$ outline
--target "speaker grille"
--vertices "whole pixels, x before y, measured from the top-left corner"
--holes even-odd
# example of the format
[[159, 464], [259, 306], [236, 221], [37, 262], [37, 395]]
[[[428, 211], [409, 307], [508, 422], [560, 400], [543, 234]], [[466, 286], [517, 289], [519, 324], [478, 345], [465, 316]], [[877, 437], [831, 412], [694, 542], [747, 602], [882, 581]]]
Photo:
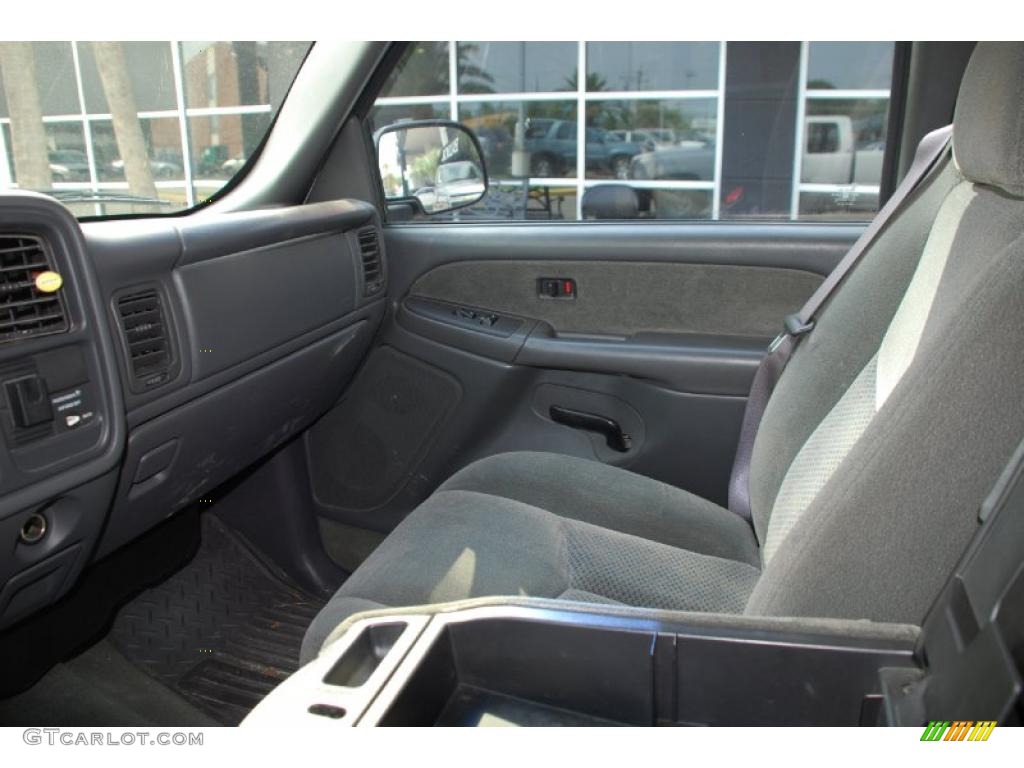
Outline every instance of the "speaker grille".
[[381, 507], [409, 482], [443, 424], [461, 397], [461, 386], [449, 374], [387, 347], [376, 350], [357, 378], [345, 400], [321, 419], [310, 432], [310, 460], [316, 497], [324, 504], [348, 510], [369, 510]]

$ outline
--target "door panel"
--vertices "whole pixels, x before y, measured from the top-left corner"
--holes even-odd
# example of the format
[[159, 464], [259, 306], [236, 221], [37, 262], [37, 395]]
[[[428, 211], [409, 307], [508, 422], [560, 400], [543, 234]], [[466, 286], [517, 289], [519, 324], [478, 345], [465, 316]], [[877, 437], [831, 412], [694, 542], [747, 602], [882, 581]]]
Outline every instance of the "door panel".
[[[371, 358], [345, 399], [306, 438], [319, 514], [386, 532], [455, 471], [475, 459], [509, 450], [542, 450], [598, 460], [676, 485], [723, 505], [749, 384], [765, 346], [787, 313], [797, 310], [860, 233], [858, 226], [748, 225], [656, 225], [636, 224], [395, 226], [384, 229], [391, 285], [390, 312]], [[538, 278], [574, 279], [577, 299], [539, 298]], [[553, 418], [552, 407], [584, 414], [582, 429]], [[617, 450], [608, 438], [609, 422], [628, 437], [628, 450]]]
[[[794, 269], [754, 266], [635, 261], [582, 261], [553, 258], [522, 261], [459, 261], [435, 268], [420, 277], [409, 291], [412, 296], [480, 307], [544, 321], [558, 333], [599, 333], [629, 335], [647, 332], [742, 335], [771, 338], [778, 330], [780, 318], [796, 310], [824, 279], [816, 273]], [[543, 292], [547, 280], [571, 281], [571, 294], [553, 299]]]

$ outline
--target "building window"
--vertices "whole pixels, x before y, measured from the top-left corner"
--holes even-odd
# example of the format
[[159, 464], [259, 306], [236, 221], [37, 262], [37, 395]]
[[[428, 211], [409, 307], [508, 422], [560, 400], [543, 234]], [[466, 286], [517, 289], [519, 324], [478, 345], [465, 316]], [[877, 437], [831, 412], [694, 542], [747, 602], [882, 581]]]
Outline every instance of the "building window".
[[478, 206], [440, 218], [477, 219], [582, 219], [601, 214], [586, 203], [588, 189], [618, 183], [635, 191], [638, 218], [700, 219], [868, 219], [877, 207], [894, 44], [890, 43], [541, 42], [422, 42], [411, 46], [385, 84], [368, 119], [373, 130], [400, 120], [445, 117], [462, 122], [478, 134], [490, 177], [490, 193]]
[[[14, 164], [12, 125], [7, 96], [0, 76], [0, 185], [37, 188], [61, 197], [78, 216], [130, 213], [166, 213], [194, 206], [215, 193], [237, 172], [261, 142], [309, 47], [309, 42], [167, 41], [115, 43], [114, 58], [101, 59], [95, 42], [31, 42], [35, 86], [42, 110], [43, 138], [48, 155], [49, 172], [43, 181], [24, 184]], [[106, 85], [116, 80], [119, 86], [113, 93], [128, 94], [148, 160], [149, 170], [145, 193], [132, 188], [123, 163]], [[91, 192], [96, 201], [81, 202]]]

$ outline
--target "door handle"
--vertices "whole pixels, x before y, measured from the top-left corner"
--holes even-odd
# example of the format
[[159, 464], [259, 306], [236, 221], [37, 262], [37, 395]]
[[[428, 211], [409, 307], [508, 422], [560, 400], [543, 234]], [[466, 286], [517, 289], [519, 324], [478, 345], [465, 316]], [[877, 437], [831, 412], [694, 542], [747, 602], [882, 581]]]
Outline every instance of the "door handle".
[[596, 414], [576, 410], [556, 405], [551, 405], [549, 411], [550, 417], [554, 422], [578, 429], [600, 433], [604, 435], [609, 448], [618, 452], [626, 452], [632, 447], [632, 438], [622, 430], [618, 422], [612, 419]]

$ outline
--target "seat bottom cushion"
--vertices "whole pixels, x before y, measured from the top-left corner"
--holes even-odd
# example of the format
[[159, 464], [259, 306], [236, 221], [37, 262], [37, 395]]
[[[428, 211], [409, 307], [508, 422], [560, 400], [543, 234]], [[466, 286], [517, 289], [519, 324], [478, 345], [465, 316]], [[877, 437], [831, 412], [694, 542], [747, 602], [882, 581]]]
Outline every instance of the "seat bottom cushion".
[[[314, 657], [328, 634], [350, 614], [374, 608], [418, 605], [497, 595], [531, 596], [668, 609], [741, 613], [761, 571], [750, 559], [736, 559], [672, 545], [580, 519], [593, 516], [581, 504], [571, 517], [494, 493], [451, 487], [469, 484], [466, 474], [486, 475], [476, 463], [454, 477], [405, 519], [352, 575], [309, 627], [302, 648], [303, 663]], [[580, 478], [571, 473], [578, 461], [585, 473], [627, 475], [633, 484], [653, 483], [655, 494], [662, 494], [662, 484], [599, 464], [550, 454], [527, 454], [526, 459], [541, 456], [564, 469], [561, 473], [537, 466], [539, 474], [557, 476], [562, 483], [579, 484]], [[621, 516], [636, 522], [625, 524], [615, 516], [613, 500], [605, 499], [599, 515], [621, 528], [643, 529], [644, 508], [635, 508], [631, 497], [620, 502]], [[532, 485], [535, 500], [542, 496], [536, 475], [524, 474], [514, 487], [499, 488], [510, 493]], [[665, 507], [654, 507], [660, 517], [671, 516], [684, 526], [690, 511], [685, 506], [670, 513]], [[730, 546], [718, 541], [712, 550], [746, 552], [746, 541], [733, 541]], [[708, 515], [708, 506], [730, 519], [736, 515], [698, 499], [698, 515]], [[740, 521], [739, 534], [754, 539], [749, 527]], [[523, 461], [523, 454], [506, 454], [511, 465]], [[671, 488], [684, 502], [698, 497]], [[504, 457], [486, 459], [493, 469]], [[478, 486], [497, 491], [498, 487], [481, 482]], [[673, 534], [673, 540], [686, 541], [684, 534]], [[733, 530], [729, 522], [723, 522], [723, 530]]]

